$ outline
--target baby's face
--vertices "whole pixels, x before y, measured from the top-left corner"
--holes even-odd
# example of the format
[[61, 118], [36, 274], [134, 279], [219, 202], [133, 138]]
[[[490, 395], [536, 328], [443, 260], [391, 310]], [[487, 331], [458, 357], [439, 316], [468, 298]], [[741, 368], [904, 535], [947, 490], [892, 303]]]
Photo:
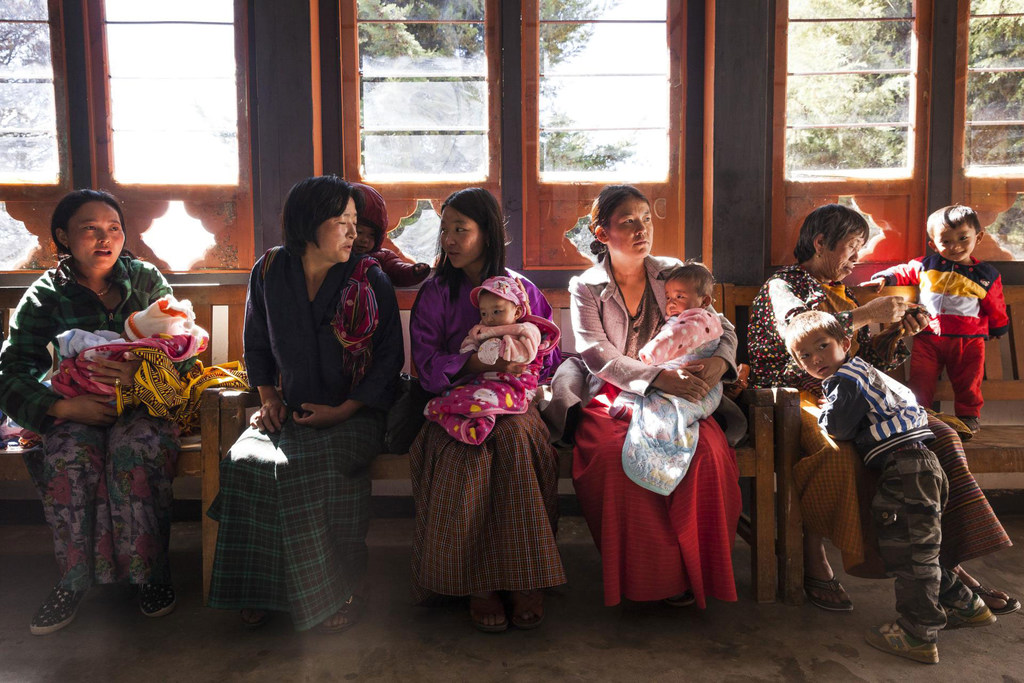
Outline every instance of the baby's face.
[[514, 324], [518, 316], [519, 307], [507, 300], [489, 292], [481, 292], [478, 298], [479, 308], [481, 315], [481, 323], [486, 326], [497, 326]]
[[375, 233], [371, 227], [357, 223], [357, 236], [353, 244], [352, 250], [354, 253], [363, 254], [371, 251], [375, 243]]
[[666, 315], [675, 316], [686, 310], [696, 308], [703, 308], [710, 304], [710, 297], [702, 296], [696, 292], [694, 285], [690, 282], [683, 280], [671, 280], [666, 283]]

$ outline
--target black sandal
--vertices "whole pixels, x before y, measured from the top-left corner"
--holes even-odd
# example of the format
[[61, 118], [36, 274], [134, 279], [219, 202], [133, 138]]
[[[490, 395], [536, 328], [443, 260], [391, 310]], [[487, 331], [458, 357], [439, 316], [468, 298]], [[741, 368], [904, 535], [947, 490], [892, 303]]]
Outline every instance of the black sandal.
[[156, 584], [149, 583], [140, 585], [139, 600], [140, 611], [148, 617], [161, 617], [171, 613], [177, 604], [174, 590], [172, 584]]
[[[853, 610], [853, 603], [847, 598], [841, 598], [845, 590], [835, 576], [826, 581], [804, 575], [804, 591], [809, 601], [816, 606], [827, 611], [840, 612], [849, 612]], [[831, 602], [815, 596], [814, 592], [830, 594], [841, 599], [836, 602]]]
[[[366, 604], [365, 599], [360, 596], [353, 594], [342, 606], [339, 610], [315, 627], [322, 633], [327, 633], [332, 634], [344, 632], [358, 623], [364, 611]], [[338, 615], [345, 617], [345, 621], [339, 624], [329, 625], [325, 623], [327, 621]]]
[[30, 631], [33, 635], [42, 636], [55, 632], [67, 626], [74, 620], [79, 604], [86, 591], [70, 591], [62, 589], [59, 585], [54, 587], [49, 596], [39, 609], [30, 624]]

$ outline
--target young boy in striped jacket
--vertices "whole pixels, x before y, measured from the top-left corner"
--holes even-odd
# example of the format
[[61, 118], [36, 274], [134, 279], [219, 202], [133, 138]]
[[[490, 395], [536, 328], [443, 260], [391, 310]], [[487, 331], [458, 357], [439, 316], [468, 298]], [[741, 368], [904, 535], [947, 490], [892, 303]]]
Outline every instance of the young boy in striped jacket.
[[930, 326], [915, 337], [911, 353], [909, 384], [921, 406], [931, 406], [937, 381], [943, 369], [947, 370], [954, 392], [954, 413], [973, 432], [978, 432], [980, 411], [983, 404], [981, 385], [984, 372], [985, 339], [999, 337], [1009, 329], [1000, 274], [994, 267], [973, 257], [974, 250], [985, 234], [975, 211], [968, 206], [952, 205], [933, 212], [926, 221], [929, 241], [937, 253], [876, 273], [863, 285], [878, 288], [885, 285], [911, 285], [920, 287], [919, 300], [931, 317]]
[[898, 621], [870, 629], [865, 635], [868, 643], [879, 650], [925, 663], [938, 663], [937, 637], [939, 630], [967, 626], [984, 626], [997, 620], [985, 603], [960, 581], [958, 575], [940, 566], [941, 516], [948, 494], [948, 481], [935, 455], [923, 443], [935, 438], [927, 426], [927, 416], [909, 389], [859, 358], [847, 358], [851, 343], [840, 323], [830, 314], [813, 310], [793, 317], [785, 332], [786, 345], [797, 365], [822, 382], [824, 401], [818, 424], [836, 440], [852, 440], [867, 467], [881, 471], [870, 509], [887, 575], [894, 576]]

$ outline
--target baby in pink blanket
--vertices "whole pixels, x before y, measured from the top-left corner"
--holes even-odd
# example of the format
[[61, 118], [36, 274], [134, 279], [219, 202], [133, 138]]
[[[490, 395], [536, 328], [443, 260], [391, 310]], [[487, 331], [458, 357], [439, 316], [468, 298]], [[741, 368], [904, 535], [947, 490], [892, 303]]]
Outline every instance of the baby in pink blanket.
[[429, 401], [424, 411], [426, 418], [443, 426], [452, 437], [471, 445], [481, 444], [492, 431], [497, 415], [525, 413], [536, 392], [541, 358], [556, 348], [560, 337], [559, 329], [550, 321], [530, 313], [528, 295], [519, 282], [511, 277], [497, 276], [488, 279], [470, 292], [471, 302], [481, 310], [481, 324], [472, 327], [460, 348], [461, 353], [476, 352], [478, 360], [487, 365], [494, 365], [498, 359], [527, 364], [526, 370], [518, 375], [506, 372], [488, 371], [473, 377], [465, 384], [454, 387]]

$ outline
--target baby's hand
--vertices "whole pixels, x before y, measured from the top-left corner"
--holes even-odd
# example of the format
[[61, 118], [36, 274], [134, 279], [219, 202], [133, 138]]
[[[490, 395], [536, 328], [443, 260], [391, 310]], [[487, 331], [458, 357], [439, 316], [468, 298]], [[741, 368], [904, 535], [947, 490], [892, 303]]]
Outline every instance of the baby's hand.
[[867, 288], [877, 292], [881, 290], [885, 285], [887, 281], [883, 278], [876, 278], [865, 282], [861, 282], [859, 286]]
[[424, 277], [429, 274], [430, 266], [426, 263], [417, 263], [413, 265], [413, 273], [418, 277]]

